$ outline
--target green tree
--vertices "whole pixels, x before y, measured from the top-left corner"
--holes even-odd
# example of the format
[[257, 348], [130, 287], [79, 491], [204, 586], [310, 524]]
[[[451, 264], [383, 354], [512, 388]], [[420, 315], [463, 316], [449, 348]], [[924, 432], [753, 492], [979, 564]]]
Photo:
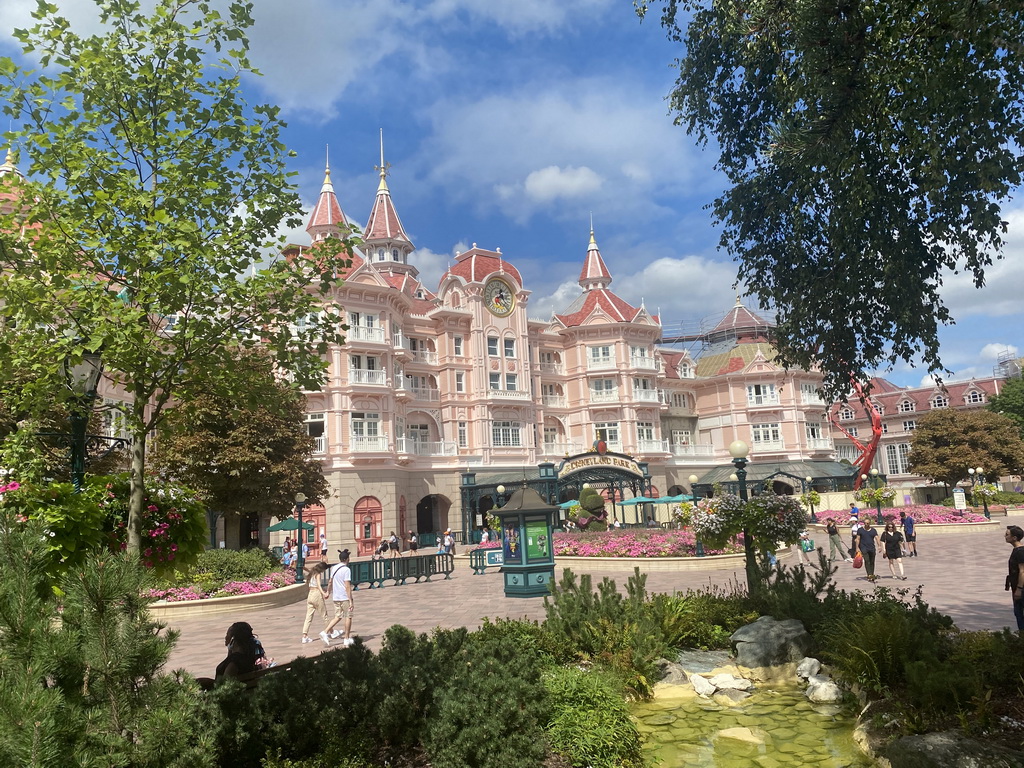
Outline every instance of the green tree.
[[710, 0], [634, 0], [641, 18], [656, 5], [669, 38], [686, 46], [670, 102], [677, 121], [704, 143], [713, 140], [719, 149], [717, 166], [731, 185], [713, 204], [714, 217], [722, 224], [721, 245], [739, 261], [739, 277], [764, 307], [777, 311], [777, 344], [782, 365], [823, 370], [827, 393], [842, 397], [852, 379], [865, 380], [867, 370], [920, 355], [931, 371], [942, 371], [937, 330], [952, 319], [938, 292], [947, 273], [966, 270], [980, 288], [987, 268], [1003, 246], [1006, 223], [1000, 210], [1024, 175], [1024, 63], [1019, 42], [1024, 38], [1024, 17], [1017, 3], [898, 0], [878, 3], [867, 0], [754, 0], [738, 3]]
[[990, 411], [1001, 414], [1015, 423], [1024, 439], [1024, 379], [1018, 377], [1003, 382], [1002, 389], [998, 395], [991, 396], [986, 407]]
[[169, 409], [152, 463], [160, 470], [198, 491], [212, 513], [219, 514], [255, 515], [266, 514], [284, 518], [291, 513], [295, 494], [302, 491], [310, 503], [317, 503], [328, 495], [329, 490], [319, 462], [313, 456], [313, 440], [304, 428], [305, 398], [295, 387], [274, 378], [271, 361], [259, 351], [241, 355], [232, 369], [248, 400], [240, 402], [231, 394], [216, 391]]
[[973, 410], [937, 409], [930, 412], [917, 421], [908, 459], [910, 471], [951, 487], [969, 477], [968, 468], [982, 467], [987, 478], [993, 480], [1005, 474], [1018, 474], [1024, 466], [1024, 442], [1015, 424], [1009, 418], [983, 409]]
[[6, 564], [0, 575], [0, 718], [0, 765], [59, 768], [70, 765], [202, 768], [214, 764], [210, 708], [195, 682], [159, 674], [178, 635], [151, 621], [140, 594], [149, 581], [146, 573], [130, 553], [95, 553], [53, 582], [47, 572], [49, 557], [42, 525], [24, 516], [18, 502], [0, 498], [0, 555]]
[[3, 393], [19, 409], [46, 410], [60, 391], [60, 362], [81, 360], [83, 349], [102, 352], [108, 374], [130, 397], [124, 421], [132, 440], [129, 549], [138, 550], [140, 516], [144, 501], [147, 441], [172, 401], [187, 403], [199, 394], [237, 392], [232, 367], [239, 348], [265, 346], [275, 363], [307, 388], [317, 388], [326, 366], [323, 356], [329, 343], [341, 343], [342, 317], [327, 296], [348, 259], [347, 243], [328, 239], [301, 260], [277, 259], [261, 270], [271, 238], [283, 221], [296, 225], [301, 206], [284, 168], [288, 154], [280, 139], [281, 123], [275, 108], [245, 103], [240, 87], [243, 76], [254, 73], [246, 54], [251, 5], [232, 1], [224, 16], [202, 0], [157, 0], [149, 16], [133, 0], [96, 0], [102, 26], [99, 34], [80, 38], [52, 4], [39, 2], [34, 28], [15, 32], [25, 52], [39, 58], [40, 71], [22, 71], [11, 59], [0, 60], [0, 96], [17, 127], [7, 139], [25, 150], [30, 160], [26, 181], [7, 173], [8, 192], [21, 195], [0, 226], [7, 233], [0, 251], [0, 318], [7, 330], [0, 368], [28, 373], [31, 383]]

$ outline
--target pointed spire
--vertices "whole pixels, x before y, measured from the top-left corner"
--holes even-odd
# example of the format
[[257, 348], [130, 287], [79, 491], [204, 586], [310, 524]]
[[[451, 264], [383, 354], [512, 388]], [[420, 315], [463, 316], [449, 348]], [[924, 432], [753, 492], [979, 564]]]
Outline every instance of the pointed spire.
[[597, 244], [592, 226], [591, 228], [588, 249], [584, 264], [578, 282], [584, 290], [604, 289], [612, 282], [612, 278], [604, 262]]
[[380, 165], [374, 167], [379, 172], [380, 178], [380, 182], [378, 188], [378, 192], [388, 192], [386, 177], [388, 175], [390, 164], [385, 162], [384, 157], [383, 134], [383, 130], [381, 127], [380, 132]]
[[13, 174], [23, 178], [23, 175], [16, 166], [16, 159], [13, 151], [11, 147], [8, 147], [6, 151], [6, 157], [4, 163], [0, 167], [0, 176], [9, 174]]
[[332, 234], [340, 235], [342, 227], [347, 226], [348, 222], [337, 199], [331, 178], [329, 154], [325, 168], [325, 175], [319, 198], [312, 212], [306, 229], [314, 242], [321, 240]]
[[375, 201], [363, 237], [365, 250], [373, 262], [387, 262], [389, 268], [397, 272], [408, 273], [414, 276], [418, 273], [414, 266], [408, 264], [408, 256], [414, 250], [414, 246], [404, 230], [394, 205], [386, 180], [391, 166], [384, 160], [383, 133], [381, 129], [380, 136], [380, 164], [374, 167], [379, 172], [380, 180]]

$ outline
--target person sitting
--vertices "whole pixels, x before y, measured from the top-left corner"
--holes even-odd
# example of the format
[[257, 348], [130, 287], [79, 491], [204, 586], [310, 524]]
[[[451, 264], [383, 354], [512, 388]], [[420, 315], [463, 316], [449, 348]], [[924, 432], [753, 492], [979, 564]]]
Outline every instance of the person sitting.
[[236, 622], [227, 629], [224, 642], [227, 649], [227, 656], [216, 668], [214, 678], [197, 678], [197, 682], [207, 691], [226, 679], [235, 679], [256, 671], [256, 641], [251, 625], [246, 622]]

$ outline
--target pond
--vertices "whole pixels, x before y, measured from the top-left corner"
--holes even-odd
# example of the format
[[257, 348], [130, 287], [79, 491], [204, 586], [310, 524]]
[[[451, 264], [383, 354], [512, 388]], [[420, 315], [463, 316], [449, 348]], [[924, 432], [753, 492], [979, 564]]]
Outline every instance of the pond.
[[806, 699], [802, 691], [795, 689], [760, 690], [738, 704], [727, 706], [708, 699], [692, 696], [674, 697], [670, 695], [632, 706], [632, 712], [646, 741], [645, 753], [648, 758], [657, 758], [662, 768], [688, 767], [741, 768], [780, 768], [784, 766], [806, 766], [810, 768], [868, 768], [876, 764], [860, 750], [853, 741], [854, 717], [836, 705], [813, 704]]

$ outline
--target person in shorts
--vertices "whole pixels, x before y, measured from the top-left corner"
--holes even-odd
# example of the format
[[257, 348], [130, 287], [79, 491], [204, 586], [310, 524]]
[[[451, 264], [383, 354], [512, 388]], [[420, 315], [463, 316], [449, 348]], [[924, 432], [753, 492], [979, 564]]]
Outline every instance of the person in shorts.
[[[330, 645], [330, 640], [341, 636], [343, 645], [348, 646], [354, 642], [351, 636], [351, 628], [353, 608], [353, 593], [349, 563], [350, 554], [348, 549], [339, 550], [339, 563], [330, 569], [330, 585], [334, 610], [334, 617], [324, 630], [319, 635], [326, 645]], [[337, 630], [336, 626], [344, 620], [344, 630]]]
[[907, 557], [917, 557], [916, 540], [916, 522], [911, 515], [901, 512], [903, 531], [907, 552]]
[[418, 550], [418, 538], [414, 532], [411, 529], [408, 533], [408, 536], [406, 540], [408, 548], [411, 553], [416, 553]]
[[319, 536], [320, 551], [321, 559], [325, 561], [328, 553], [328, 543], [327, 539], [326, 534], [322, 532]]
[[392, 559], [401, 556], [400, 543], [398, 538], [394, 531], [391, 531], [388, 541], [388, 548]]

